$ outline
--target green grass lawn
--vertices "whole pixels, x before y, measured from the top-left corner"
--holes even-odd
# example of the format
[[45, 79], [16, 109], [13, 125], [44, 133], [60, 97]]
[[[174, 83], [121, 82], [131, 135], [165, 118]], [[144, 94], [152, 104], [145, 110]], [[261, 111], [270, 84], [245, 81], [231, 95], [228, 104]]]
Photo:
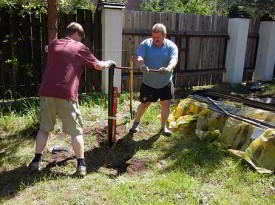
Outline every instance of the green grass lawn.
[[[251, 168], [247, 163], [210, 143], [200, 141], [193, 132], [175, 133], [169, 137], [159, 134], [159, 103], [153, 104], [146, 113], [141, 123], [141, 131], [132, 137], [127, 136], [127, 130], [130, 126], [129, 117], [129, 102], [127, 93], [121, 95], [118, 110], [118, 135], [125, 138], [121, 143], [110, 148], [106, 146], [99, 146], [97, 142], [98, 132], [103, 133], [107, 118], [107, 97], [97, 94], [82, 101], [81, 109], [84, 120], [85, 144], [85, 153], [88, 172], [87, 176], [83, 179], [72, 177], [75, 170], [75, 160], [69, 160], [62, 166], [52, 166], [39, 174], [30, 174], [26, 168], [34, 153], [34, 145], [36, 132], [39, 126], [39, 111], [37, 102], [29, 103], [24, 108], [10, 112], [0, 112], [0, 204], [111, 204], [156, 204], [262, 204], [275, 204], [275, 175], [261, 175]], [[55, 130], [51, 135], [45, 154], [43, 165], [47, 166], [52, 159], [49, 150], [56, 144], [71, 150], [70, 138], [62, 133], [60, 122], [58, 122]], [[134, 104], [134, 111], [139, 103], [135, 100]]]

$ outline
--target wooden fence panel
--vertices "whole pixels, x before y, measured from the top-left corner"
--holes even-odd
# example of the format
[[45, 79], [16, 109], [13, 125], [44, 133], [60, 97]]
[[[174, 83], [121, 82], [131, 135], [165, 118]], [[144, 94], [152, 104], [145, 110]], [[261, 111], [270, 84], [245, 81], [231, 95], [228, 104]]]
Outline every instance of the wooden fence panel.
[[243, 81], [251, 81], [253, 76], [253, 74], [255, 67], [257, 54], [259, 38], [259, 29], [260, 23], [259, 19], [251, 19], [250, 21], [248, 35], [247, 46], [245, 59], [244, 72], [243, 77]]
[[15, 50], [14, 57], [18, 59], [18, 64], [13, 69], [15, 70], [17, 79], [15, 83], [16, 88], [14, 92], [17, 98], [28, 96], [32, 96], [36, 95], [36, 77], [37, 71], [34, 69], [41, 69], [33, 67], [38, 59], [34, 59], [34, 42], [35, 37], [32, 28], [31, 30], [32, 19], [32, 15], [25, 15], [23, 19], [16, 15], [17, 26], [14, 31], [16, 32], [15, 37], [17, 46], [15, 46]]
[[[44, 66], [43, 57], [44, 56], [40, 54], [43, 54], [44, 50], [42, 46], [40, 45], [43, 45], [43, 41], [42, 34], [43, 30], [41, 27], [41, 20], [42, 16], [38, 15], [40, 16], [31, 15], [32, 31], [33, 39], [32, 37], [32, 42], [33, 52], [33, 59], [34, 77], [34, 85], [38, 85], [41, 81], [42, 77], [42, 69]], [[37, 92], [37, 87], [36, 90]]]
[[[6, 13], [7, 12], [3, 11], [1, 13], [1, 43], [0, 41], [1, 47], [2, 56], [1, 77], [1, 84], [0, 82], [1, 87], [2, 95], [8, 98], [9, 98], [13, 97], [15, 88], [16, 77], [16, 73], [17, 69], [15, 67], [18, 62], [14, 57], [15, 55], [15, 45], [16, 43], [14, 35], [15, 35], [16, 22], [12, 20], [11, 15]], [[14, 16], [15, 16], [16, 12], [15, 12], [11, 14]]]
[[[47, 39], [47, 16], [43, 14], [44, 15], [25, 14], [22, 16], [19, 15], [20, 11], [15, 10], [9, 13], [1, 10], [0, 15], [0, 86], [0, 99], [13, 99], [30, 96], [36, 96], [46, 64], [47, 54], [44, 47], [48, 44]], [[93, 26], [93, 13], [89, 11], [81, 10], [74, 14], [59, 14], [58, 26], [59, 37], [64, 37], [64, 32], [67, 25], [72, 21], [76, 21], [83, 25], [86, 35], [85, 44], [93, 50], [94, 33], [91, 29]], [[82, 80], [81, 92], [89, 92], [96, 87], [100, 89], [102, 82], [97, 80], [102, 78], [95, 77], [94, 72], [99, 73], [101, 72], [86, 70]], [[97, 79], [94, 82], [93, 78]]]
[[[186, 19], [187, 25], [186, 23], [185, 29], [182, 29], [183, 23], [180, 26], [181, 29], [180, 32], [187, 32], [191, 34], [188, 38], [188, 35], [181, 37], [187, 39], [187, 57], [185, 65], [187, 64], [186, 68], [182, 69], [183, 62], [180, 62], [180, 71], [184, 71], [183, 73], [181, 72], [175, 77], [181, 76], [179, 80], [177, 80], [177, 86], [181, 86], [202, 85], [220, 83], [222, 80], [222, 70], [224, 69], [224, 65], [225, 47], [227, 40], [226, 36], [227, 32], [227, 24], [228, 19], [220, 16], [205, 16], [185, 15], [185, 18], [181, 16], [181, 20], [185, 22], [183, 19]], [[195, 74], [184, 77], [186, 72], [190, 72], [191, 70]], [[210, 73], [201, 73], [208, 70]], [[217, 69], [221, 71], [217, 74]]]
[[[76, 22], [80, 23], [82, 25], [85, 32], [85, 35], [84, 44], [93, 50], [92, 47], [93, 47], [92, 38], [92, 34], [91, 29], [95, 29], [97, 28], [93, 28], [93, 16], [91, 12], [86, 10], [80, 9], [78, 9], [76, 14], [75, 17]], [[93, 75], [95, 75], [99, 72], [97, 71], [89, 68], [85, 68], [84, 73], [81, 77], [80, 83], [80, 87], [79, 92], [82, 93], [92, 92], [94, 83], [98, 83], [97, 81], [93, 81]], [[98, 87], [102, 87], [100, 86], [95, 86]], [[101, 81], [100, 84], [101, 86]]]
[[[178, 44], [179, 52], [179, 58], [178, 67], [176, 71], [178, 72], [182, 72], [185, 70], [187, 70], [187, 56], [188, 52], [187, 50], [188, 48], [189, 38], [182, 36], [180, 36], [179, 39], [180, 43]], [[184, 32], [187, 31], [187, 16], [189, 15], [178, 15], [179, 20], [178, 21], [179, 26], [178, 27], [178, 31]], [[181, 81], [183, 80], [178, 80]]]
[[6, 25], [8, 14], [4, 12], [3, 8], [2, 10], [0, 10], [0, 47], [0, 92], [1, 96], [4, 96], [6, 91], [5, 86], [5, 66], [4, 62], [5, 62], [7, 50], [6, 47], [7, 47], [6, 45], [7, 39], [6, 41], [7, 27], [7, 23]]
[[[94, 55], [99, 59], [101, 60], [102, 58], [102, 37], [101, 18], [101, 13], [99, 12], [95, 12], [93, 15], [93, 21], [92, 38]], [[101, 82], [102, 76], [101, 72], [95, 71], [91, 71], [92, 73], [92, 88], [97, 91], [100, 91], [101, 89]]]
[[[128, 66], [130, 61], [131, 57], [136, 55], [136, 50], [141, 42], [145, 39], [151, 37], [151, 29], [154, 24], [160, 22], [164, 23], [167, 27], [168, 33], [175, 30], [177, 26], [176, 22], [176, 18], [177, 14], [173, 13], [161, 13], [157, 12], [153, 13], [152, 12], [130, 11], [125, 11], [124, 15], [123, 36], [123, 45], [122, 60], [123, 66]], [[134, 61], [134, 70], [135, 68], [134, 74], [135, 76], [133, 84], [133, 90], [138, 91], [142, 81], [142, 74], [137, 67]], [[122, 90], [128, 90], [129, 87], [128, 80], [129, 73], [126, 71], [122, 71]], [[167, 35], [171, 40], [176, 41], [176, 37], [173, 35]]]
[[[130, 60], [132, 55], [135, 55], [136, 50], [142, 40], [151, 36], [151, 29], [154, 24], [158, 22], [163, 23], [167, 28], [168, 38], [175, 42], [178, 46], [179, 50], [179, 61], [177, 67], [174, 72], [176, 85], [178, 87], [182, 86], [201, 85], [219, 83], [222, 81], [223, 70], [225, 69], [225, 55], [228, 36], [227, 33], [228, 18], [221, 16], [202, 16], [191, 14], [167, 13], [135, 11], [125, 11], [124, 15], [123, 34], [123, 57], [122, 62], [123, 66], [128, 66]], [[137, 69], [134, 73], [134, 91], [138, 91], [141, 82], [136, 82], [142, 80], [142, 75]], [[122, 90], [128, 89], [128, 72], [124, 70], [122, 80]]]
[[[84, 11], [84, 17], [82, 25], [84, 26], [85, 30], [85, 35], [87, 36], [85, 39], [84, 44], [88, 46], [93, 52], [94, 54], [94, 39], [93, 32], [98, 32], [98, 31], [94, 23], [94, 17], [93, 13], [86, 11]], [[95, 76], [99, 79], [101, 79], [101, 72], [94, 70], [95, 69], [86, 68], [85, 71], [85, 92], [93, 92], [91, 91], [95, 89], [95, 87], [101, 87], [101, 80], [99, 81], [93, 81], [93, 77], [95, 77]], [[98, 83], [100, 85], [93, 86]]]
[[[136, 55], [136, 50], [140, 43], [145, 39], [151, 36], [151, 29], [152, 25], [159, 21], [161, 19], [167, 20], [167, 18], [164, 14], [163, 16], [159, 13], [144, 12], [136, 11], [125, 11], [124, 16], [124, 26], [123, 24], [124, 29], [123, 42], [122, 60], [123, 66], [129, 66], [129, 63], [132, 57]], [[135, 77], [133, 83], [133, 90], [138, 91], [141, 84], [142, 79], [142, 75], [137, 67], [134, 61], [134, 69], [135, 69], [134, 73]], [[122, 71], [122, 90], [129, 90], [129, 82], [128, 78], [129, 74], [128, 71]], [[140, 32], [141, 29], [143, 31], [142, 35], [138, 35], [135, 31]], [[127, 33], [128, 30], [131, 33]]]
[[[130, 59], [136, 55], [136, 50], [140, 43], [145, 39], [151, 37], [151, 28], [155, 23], [160, 22], [166, 25], [169, 38], [177, 44], [179, 49], [179, 62], [174, 72], [176, 87], [186, 86], [213, 84], [222, 82], [222, 77], [225, 65], [225, 57], [228, 37], [227, 33], [228, 25], [228, 18], [223, 16], [200, 16], [192, 14], [167, 13], [135, 11], [126, 11], [124, 13], [123, 27], [122, 58], [122, 66], [129, 66]], [[0, 11], [0, 94], [1, 98], [7, 98], [34, 95], [37, 91], [46, 64], [47, 54], [44, 49], [47, 44], [47, 15], [38, 16], [30, 15], [25, 15], [25, 18], [18, 16], [16, 10], [11, 16], [4, 11]], [[89, 46], [97, 58], [101, 59], [101, 50], [100, 46], [101, 38], [101, 28], [94, 28], [100, 22], [101, 16], [84, 10], [79, 10], [77, 13], [68, 15], [64, 14], [59, 14], [59, 37], [63, 37], [66, 26], [72, 21], [76, 21], [82, 24], [86, 33], [86, 38], [84, 43]], [[254, 70], [258, 44], [259, 20], [251, 20], [249, 31], [249, 38], [247, 44], [244, 79], [251, 79], [252, 73], [247, 71]], [[99, 91], [101, 87], [101, 72], [93, 70], [86, 70], [82, 80], [81, 92], [90, 92], [94, 89]], [[138, 91], [142, 80], [142, 73], [138, 70], [134, 61], [134, 91]], [[129, 88], [128, 71], [122, 71], [122, 90], [126, 90]], [[13, 96], [17, 93], [18, 96]]]

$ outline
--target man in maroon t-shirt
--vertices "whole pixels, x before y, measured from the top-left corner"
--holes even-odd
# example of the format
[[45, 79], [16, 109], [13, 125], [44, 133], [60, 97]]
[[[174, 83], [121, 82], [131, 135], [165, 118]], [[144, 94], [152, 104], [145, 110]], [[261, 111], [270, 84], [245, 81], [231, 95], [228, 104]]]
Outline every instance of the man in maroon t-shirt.
[[77, 165], [76, 174], [82, 176], [86, 175], [86, 167], [84, 159], [84, 151], [83, 128], [80, 111], [78, 103], [78, 92], [79, 82], [85, 66], [99, 70], [115, 65], [115, 62], [111, 60], [105, 61], [99, 61], [81, 41], [85, 35], [82, 27], [79, 23], [71, 22], [66, 29], [66, 38], [53, 40], [49, 45], [48, 50], [48, 56], [47, 69], [45, 70], [39, 92], [40, 100], [40, 129], [37, 135], [36, 140], [35, 156], [29, 166], [30, 170], [35, 171], [40, 171], [40, 164], [43, 152], [48, 140], [49, 132], [53, 131], [56, 120], [57, 113], [61, 119], [64, 132], [71, 135], [72, 144], [77, 160]]

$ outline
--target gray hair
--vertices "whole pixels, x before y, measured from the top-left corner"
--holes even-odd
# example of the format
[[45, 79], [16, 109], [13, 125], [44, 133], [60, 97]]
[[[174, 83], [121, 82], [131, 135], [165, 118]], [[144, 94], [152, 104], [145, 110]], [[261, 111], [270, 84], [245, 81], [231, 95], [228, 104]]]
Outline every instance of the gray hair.
[[160, 23], [155, 24], [152, 28], [152, 32], [155, 33], [161, 33], [166, 35], [167, 32], [166, 29], [165, 25]]

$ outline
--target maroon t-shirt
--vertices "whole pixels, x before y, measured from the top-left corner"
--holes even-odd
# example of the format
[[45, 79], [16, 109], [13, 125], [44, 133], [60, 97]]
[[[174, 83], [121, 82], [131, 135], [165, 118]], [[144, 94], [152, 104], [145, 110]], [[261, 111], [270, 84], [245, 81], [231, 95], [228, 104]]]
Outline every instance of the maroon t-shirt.
[[48, 51], [48, 56], [47, 69], [45, 70], [39, 92], [39, 96], [53, 97], [76, 101], [78, 100], [78, 93], [79, 81], [84, 70], [84, 67], [95, 68], [98, 61], [96, 58], [86, 46], [80, 42], [71, 39], [67, 37], [62, 39], [57, 39], [53, 41], [49, 44]]

